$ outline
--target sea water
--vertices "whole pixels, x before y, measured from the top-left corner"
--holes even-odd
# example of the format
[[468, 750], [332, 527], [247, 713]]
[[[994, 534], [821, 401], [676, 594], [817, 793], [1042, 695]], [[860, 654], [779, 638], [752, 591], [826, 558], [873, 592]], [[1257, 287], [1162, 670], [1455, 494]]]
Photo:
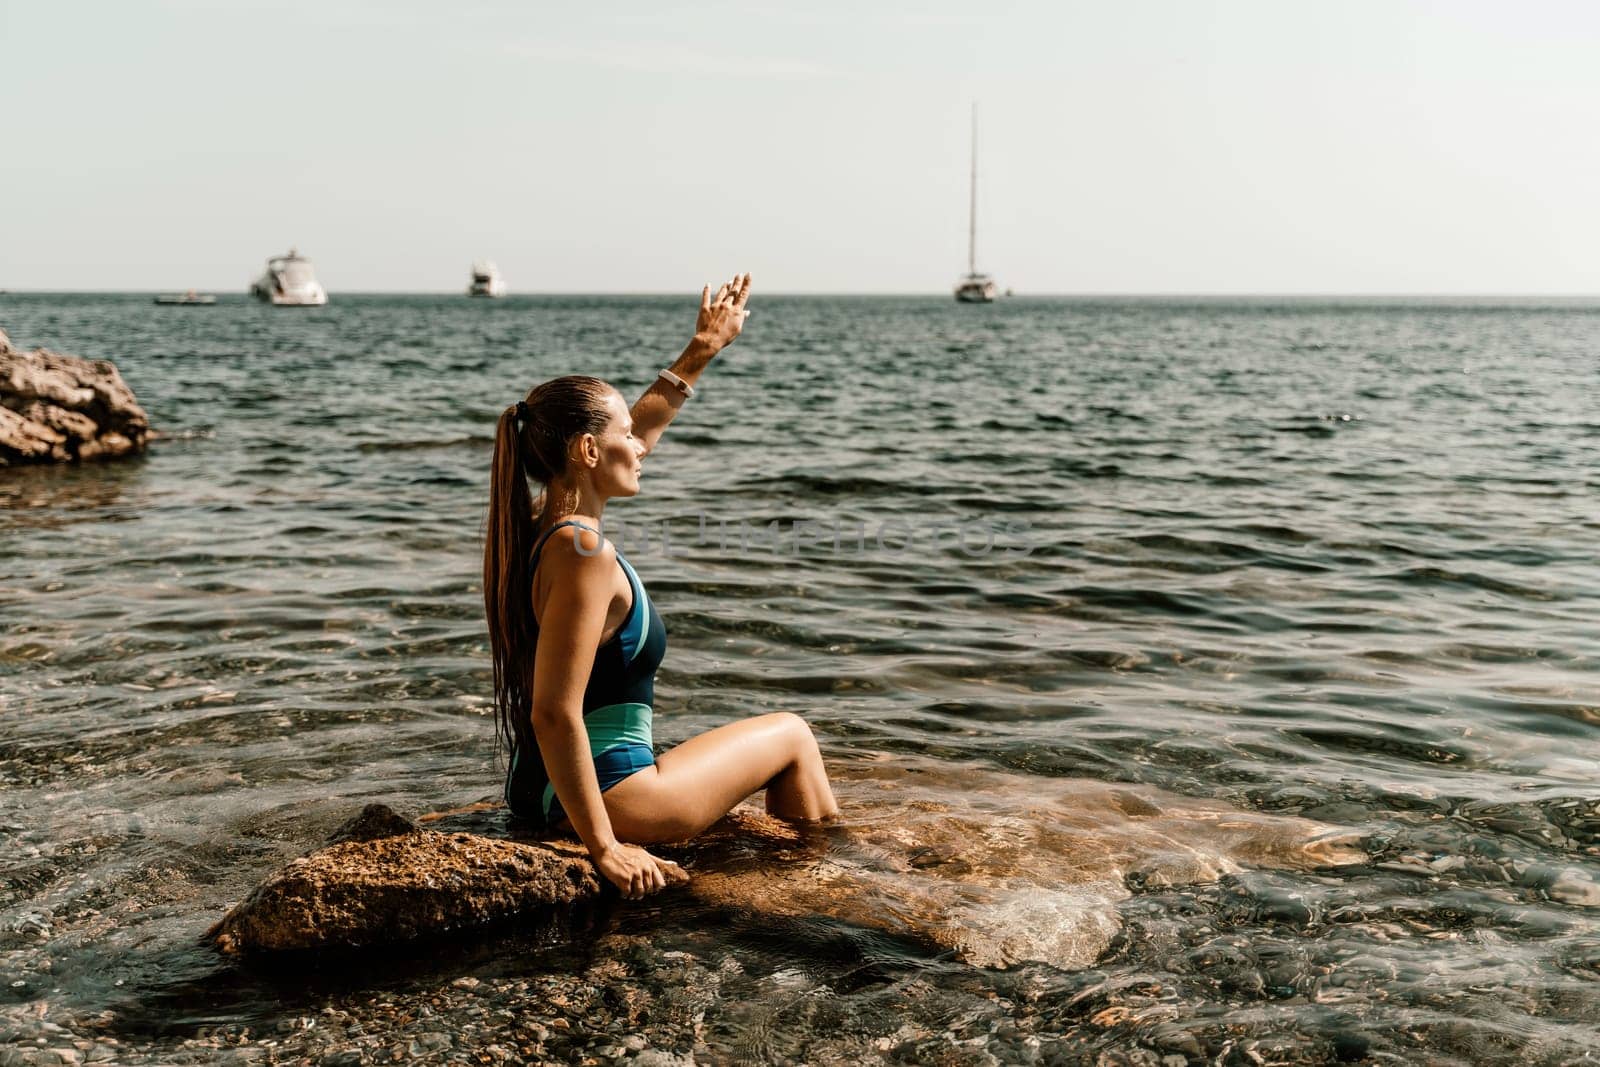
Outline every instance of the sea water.
[[[264, 876], [372, 800], [415, 814], [492, 798], [499, 789], [478, 556], [495, 417], [537, 381], [568, 372], [596, 373], [635, 397], [691, 334], [695, 298], [336, 296], [324, 309], [271, 309], [234, 297], [208, 308], [156, 308], [147, 295], [0, 295], [0, 324], [17, 344], [115, 360], [162, 435], [142, 460], [0, 473], [0, 1055], [51, 1063], [49, 1048], [127, 1063], [655, 1058], [652, 1062], [1176, 1062], [1588, 1063], [1600, 1036], [1600, 304], [1584, 301], [1016, 299], [976, 308], [933, 298], [768, 297], [756, 292], [746, 336], [719, 357], [645, 466], [640, 497], [610, 505], [606, 524], [652, 592], [670, 633], [655, 722], [662, 747], [743, 715], [789, 709], [811, 721], [838, 782], [845, 823], [800, 883], [774, 878], [770, 908], [717, 907], [715, 881], [759, 875], [757, 857], [702, 873], [708, 893], [605, 906], [558, 928], [518, 926], [364, 957], [239, 964], [200, 946], [199, 934]], [[812, 889], [845, 886], [835, 908]]]

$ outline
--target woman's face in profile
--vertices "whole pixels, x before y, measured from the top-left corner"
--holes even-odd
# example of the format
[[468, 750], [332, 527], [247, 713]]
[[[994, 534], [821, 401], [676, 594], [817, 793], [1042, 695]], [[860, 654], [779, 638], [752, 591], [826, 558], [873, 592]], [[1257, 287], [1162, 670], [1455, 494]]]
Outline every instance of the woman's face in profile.
[[610, 417], [605, 430], [596, 440], [601, 459], [593, 472], [595, 486], [605, 497], [632, 496], [639, 492], [639, 478], [644, 446], [633, 434], [632, 419], [627, 405], [621, 395], [613, 391], [606, 402]]

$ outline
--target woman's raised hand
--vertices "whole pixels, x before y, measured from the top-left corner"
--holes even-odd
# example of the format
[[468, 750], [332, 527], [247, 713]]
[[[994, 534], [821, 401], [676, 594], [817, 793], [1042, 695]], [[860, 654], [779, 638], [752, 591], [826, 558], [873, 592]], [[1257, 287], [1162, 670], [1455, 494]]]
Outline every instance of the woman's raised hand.
[[591, 856], [596, 868], [629, 899], [639, 899], [674, 883], [686, 883], [690, 878], [676, 862], [657, 858], [637, 845], [619, 843], [599, 854]]
[[696, 336], [719, 351], [738, 337], [749, 313], [745, 308], [750, 292], [751, 279], [749, 273], [736, 276], [713, 292], [708, 284], [704, 289], [696, 326]]

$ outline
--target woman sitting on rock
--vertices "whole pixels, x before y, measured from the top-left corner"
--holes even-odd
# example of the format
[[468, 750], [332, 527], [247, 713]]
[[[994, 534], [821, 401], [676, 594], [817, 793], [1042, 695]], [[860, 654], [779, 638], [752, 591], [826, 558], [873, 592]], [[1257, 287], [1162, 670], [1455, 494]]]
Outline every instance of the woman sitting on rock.
[[651, 731], [654, 676], [666, 650], [663, 624], [635, 571], [599, 531], [607, 500], [638, 494], [641, 466], [711, 360], [741, 333], [751, 283], [747, 274], [702, 295], [694, 339], [630, 409], [616, 389], [593, 376], [565, 376], [540, 384], [500, 416], [497, 427], [484, 559], [484, 591], [492, 654], [497, 721], [511, 756], [504, 796], [515, 814], [546, 827], [571, 827], [586, 845], [598, 870], [632, 899], [687, 877], [676, 864], [655, 857], [638, 845], [690, 839], [762, 787], [770, 813], [792, 821], [815, 821], [838, 812], [816, 742], [806, 721], [790, 713], [769, 714], [718, 727], [655, 757]]

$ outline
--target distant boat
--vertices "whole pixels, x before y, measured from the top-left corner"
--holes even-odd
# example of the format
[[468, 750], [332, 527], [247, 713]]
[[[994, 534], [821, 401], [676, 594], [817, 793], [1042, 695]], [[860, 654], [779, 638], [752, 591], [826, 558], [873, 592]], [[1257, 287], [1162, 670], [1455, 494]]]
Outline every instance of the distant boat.
[[210, 306], [216, 304], [216, 296], [209, 294], [199, 294], [195, 289], [189, 289], [183, 294], [164, 294], [156, 296], [154, 302], [159, 305], [196, 306]]
[[955, 299], [961, 303], [990, 303], [996, 299], [997, 285], [991, 277], [976, 270], [975, 248], [977, 164], [976, 146], [977, 142], [977, 111], [974, 103], [972, 112], [971, 164], [969, 215], [969, 257], [968, 272], [957, 284], [954, 291]]
[[475, 262], [471, 269], [471, 282], [467, 292], [469, 296], [497, 298], [506, 295], [506, 285], [494, 263], [485, 260]]
[[311, 261], [299, 255], [296, 249], [291, 248], [287, 255], [272, 258], [268, 262], [266, 272], [253, 285], [251, 291], [256, 297], [275, 306], [321, 306], [327, 303], [327, 293], [316, 279]]

